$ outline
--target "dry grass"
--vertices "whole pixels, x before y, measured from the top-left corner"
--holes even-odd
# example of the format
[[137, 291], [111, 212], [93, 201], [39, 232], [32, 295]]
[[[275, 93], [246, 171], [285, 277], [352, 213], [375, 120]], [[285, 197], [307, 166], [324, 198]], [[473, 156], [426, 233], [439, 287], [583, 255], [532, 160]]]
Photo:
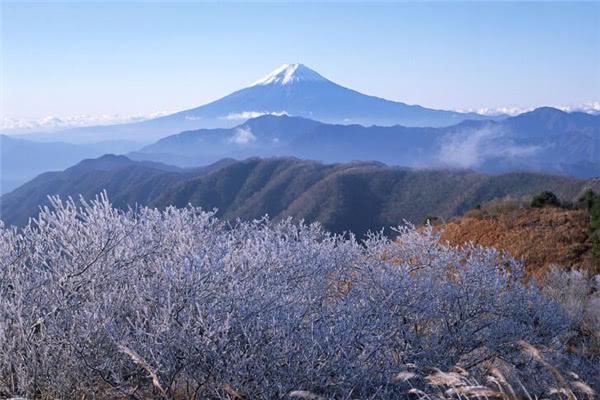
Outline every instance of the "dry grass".
[[[543, 397], [532, 395], [519, 378], [519, 372], [516, 367], [500, 360], [491, 360], [486, 367], [487, 371], [482, 382], [472, 376], [470, 372], [458, 365], [449, 371], [443, 371], [437, 368], [421, 370], [417, 365], [409, 363], [405, 365], [406, 370], [400, 372], [393, 378], [396, 384], [407, 386], [406, 395], [415, 397], [420, 400], [464, 400], [468, 399], [535, 400], [559, 399], [574, 400], [593, 400], [597, 397], [594, 389], [574, 372], [562, 372], [545, 359], [543, 352], [525, 341], [520, 341], [517, 345], [524, 356], [529, 358], [529, 362], [536, 363], [546, 372], [553, 378], [544, 382], [548, 383], [553, 379], [554, 385], [546, 387]], [[158, 389], [159, 397], [177, 400], [186, 400], [195, 398], [189, 390], [172, 390], [173, 395], [169, 395], [154, 379], [153, 373], [144, 360], [136, 354], [123, 346], [123, 352], [129, 355], [132, 359], [149, 373], [154, 385]], [[306, 390], [293, 390], [288, 393], [288, 397], [307, 400], [327, 400], [325, 396]], [[219, 398], [234, 400], [248, 399], [229, 384], [223, 384], [223, 394]], [[148, 394], [145, 398], [157, 398]]]
[[[419, 371], [415, 365], [407, 366], [407, 370], [397, 374], [395, 380], [400, 384], [406, 384], [409, 388], [407, 393], [415, 396], [420, 400], [462, 400], [469, 399], [536, 400], [540, 397], [531, 395], [518, 377], [518, 372], [515, 367], [497, 360], [489, 362], [488, 371], [485, 377], [485, 382], [480, 382], [461, 366], [455, 366], [453, 370], [447, 372], [436, 369], [428, 373]], [[522, 341], [519, 345], [523, 355], [529, 357], [530, 361], [538, 364], [553, 377], [555, 385], [546, 387], [543, 399], [557, 399], [578, 400], [582, 399], [593, 400], [596, 396], [595, 391], [575, 373], [571, 372], [562, 373], [543, 357], [542, 352], [530, 344]]]
[[569, 210], [557, 208], [533, 208], [523, 207], [519, 202], [497, 202], [483, 208], [470, 211], [463, 217], [450, 222], [436, 229], [443, 229], [442, 240], [458, 246], [471, 242], [487, 247], [492, 247], [506, 251], [516, 258], [524, 261], [528, 275], [540, 278], [554, 265], [561, 265], [594, 273], [600, 273], [600, 263], [593, 260], [590, 253], [591, 245], [588, 239], [589, 216], [585, 210]]

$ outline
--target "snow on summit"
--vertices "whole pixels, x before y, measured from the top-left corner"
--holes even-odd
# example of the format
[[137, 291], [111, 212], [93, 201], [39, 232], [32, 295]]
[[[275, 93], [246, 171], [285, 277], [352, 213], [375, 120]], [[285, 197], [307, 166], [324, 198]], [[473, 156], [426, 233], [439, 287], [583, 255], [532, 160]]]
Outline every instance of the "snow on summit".
[[284, 85], [301, 81], [309, 81], [326, 80], [316, 72], [302, 64], [284, 64], [279, 67], [263, 78], [251, 85], [252, 86], [275, 84], [279, 84]]

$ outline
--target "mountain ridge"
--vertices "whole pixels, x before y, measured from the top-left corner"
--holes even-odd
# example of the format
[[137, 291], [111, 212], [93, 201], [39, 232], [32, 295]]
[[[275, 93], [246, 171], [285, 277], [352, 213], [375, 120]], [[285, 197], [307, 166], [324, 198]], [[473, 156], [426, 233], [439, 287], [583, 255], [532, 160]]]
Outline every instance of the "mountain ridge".
[[61, 170], [66, 168], [83, 159], [88, 158], [98, 157], [106, 153], [126, 153], [135, 149], [134, 145], [128, 142], [119, 141], [90, 144], [78, 144], [59, 142], [36, 142], [18, 136], [16, 137], [0, 134], [0, 195], [13, 189], [33, 178], [44, 171]]
[[465, 120], [454, 126], [440, 128], [393, 126], [392, 127], [332, 124], [314, 121], [302, 117], [266, 115], [251, 119], [230, 129], [200, 129], [169, 136], [130, 154], [133, 159], [149, 159], [186, 166], [211, 162], [223, 157], [245, 158], [250, 157], [294, 156], [305, 159], [315, 159], [327, 162], [347, 162], [353, 160], [376, 160], [392, 165], [401, 165], [416, 168], [471, 168], [491, 173], [497, 173], [521, 170], [535, 172], [566, 174], [586, 178], [600, 175], [600, 117], [579, 113], [568, 113], [546, 107], [500, 121]]
[[261, 218], [265, 214], [276, 220], [291, 217], [309, 222], [319, 221], [328, 229], [335, 232], [351, 231], [358, 234], [402, 224], [404, 220], [420, 224], [428, 214], [447, 217], [461, 214], [481, 203], [506, 196], [520, 197], [535, 194], [543, 190], [550, 190], [567, 199], [573, 199], [588, 187], [600, 189], [600, 180], [588, 181], [565, 177], [526, 173], [514, 173], [499, 175], [488, 175], [466, 170], [415, 170], [399, 167], [391, 167], [379, 162], [361, 162], [328, 164], [291, 158], [253, 158], [241, 161], [226, 161], [222, 164], [199, 170], [171, 170], [159, 164], [146, 164], [123, 157], [106, 156], [95, 160], [87, 160], [64, 171], [43, 174], [12, 192], [0, 197], [0, 216], [5, 223], [23, 225], [35, 214], [38, 207], [48, 204], [47, 195], [55, 195], [90, 198], [105, 189], [116, 207], [125, 208], [138, 204], [161, 208], [171, 205], [184, 207], [190, 204], [218, 210], [217, 215], [228, 220]]

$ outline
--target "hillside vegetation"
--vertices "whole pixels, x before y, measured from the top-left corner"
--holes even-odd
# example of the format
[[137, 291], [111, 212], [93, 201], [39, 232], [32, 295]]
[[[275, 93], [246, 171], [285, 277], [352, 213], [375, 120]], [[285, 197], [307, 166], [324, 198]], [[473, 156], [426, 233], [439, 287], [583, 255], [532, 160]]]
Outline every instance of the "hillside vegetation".
[[561, 200], [552, 192], [544, 191], [530, 198], [494, 200], [467, 212], [463, 216], [454, 218], [445, 223], [438, 218], [430, 217], [427, 221], [442, 233], [442, 239], [453, 245], [461, 245], [472, 243], [509, 252], [513, 256], [523, 261], [528, 273], [540, 278], [554, 266], [586, 272], [592, 275], [600, 273], [600, 195], [588, 188], [575, 202]]
[[474, 245], [458, 248], [445, 246], [431, 229], [398, 228], [396, 242], [375, 234], [363, 242], [331, 234], [316, 225], [297, 225], [285, 220], [276, 224], [265, 220], [228, 224], [197, 208], [118, 210], [104, 196], [81, 204], [53, 198], [51, 207], [22, 230], [0, 226], [0, 396], [48, 399], [335, 399], [392, 399], [415, 395], [421, 399], [542, 398], [592, 398], [598, 387], [598, 354], [582, 334], [583, 312], [570, 302], [561, 302], [566, 292], [578, 292], [562, 278], [553, 295], [523, 281], [522, 265], [504, 254]]
[[218, 217], [228, 220], [252, 220], [268, 214], [275, 222], [289, 217], [310, 222], [319, 221], [329, 231], [336, 232], [351, 231], [360, 236], [367, 232], [398, 225], [404, 222], [421, 223], [428, 214], [448, 218], [462, 214], [478, 204], [507, 196], [517, 197], [535, 194], [543, 190], [551, 190], [567, 201], [575, 199], [587, 188], [600, 188], [600, 180], [581, 180], [565, 177], [525, 173], [514, 173], [499, 175], [487, 175], [465, 170], [414, 170], [370, 162], [327, 164], [290, 158], [264, 159], [250, 159], [238, 162], [227, 160], [205, 168], [184, 170], [155, 163], [133, 161], [121, 156], [104, 156], [94, 160], [87, 160], [62, 172], [46, 173], [0, 198], [0, 217], [7, 223], [21, 226], [39, 212], [39, 206], [49, 205], [47, 195], [55, 195], [90, 198], [106, 189], [116, 207], [125, 208], [129, 206], [146, 205], [163, 209], [170, 205], [184, 207], [190, 204], [209, 210], [216, 208]]
[[466, 215], [439, 226], [442, 230], [442, 240], [446, 240], [455, 245], [461, 245], [469, 242], [506, 251], [518, 259], [522, 259], [529, 273], [540, 277], [554, 265], [597, 273], [600, 273], [600, 261], [592, 255], [592, 242], [589, 234], [590, 216], [586, 209], [569, 209], [554, 207], [533, 208], [516, 201], [499, 201], [468, 212]]

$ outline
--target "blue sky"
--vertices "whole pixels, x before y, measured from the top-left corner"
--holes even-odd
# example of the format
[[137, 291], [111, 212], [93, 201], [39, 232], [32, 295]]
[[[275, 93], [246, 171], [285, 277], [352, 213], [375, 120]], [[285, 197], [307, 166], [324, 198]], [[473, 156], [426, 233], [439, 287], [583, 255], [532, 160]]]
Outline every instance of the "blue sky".
[[576, 105], [600, 100], [600, 3], [482, 3], [475, 2], [379, 3], [319, 3], [297, 4], [267, 3], [138, 3], [45, 2], [41, 3], [3, 2], [1, 36], [2, 116], [12, 118], [39, 118], [50, 115], [139, 114], [179, 110], [200, 105], [247, 85], [284, 63], [303, 63], [336, 82], [368, 94], [430, 107], [453, 109], [475, 109], [508, 106], [521, 108], [542, 105]]

